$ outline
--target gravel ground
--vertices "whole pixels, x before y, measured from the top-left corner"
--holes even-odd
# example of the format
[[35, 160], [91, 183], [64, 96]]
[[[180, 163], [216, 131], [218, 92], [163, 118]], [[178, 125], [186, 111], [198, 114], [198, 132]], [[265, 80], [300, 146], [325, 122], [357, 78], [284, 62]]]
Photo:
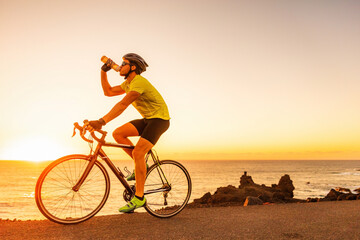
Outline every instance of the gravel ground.
[[252, 206], [243, 207], [241, 206], [186, 209], [178, 215], [169, 219], [160, 219], [153, 217], [146, 213], [121, 214], [95, 217], [85, 222], [74, 225], [61, 225], [46, 220], [30, 221], [0, 221], [0, 239], [133, 239], [251, 239], [360, 239], [360, 201], [341, 201], [339, 202], [330, 202], [287, 204]]

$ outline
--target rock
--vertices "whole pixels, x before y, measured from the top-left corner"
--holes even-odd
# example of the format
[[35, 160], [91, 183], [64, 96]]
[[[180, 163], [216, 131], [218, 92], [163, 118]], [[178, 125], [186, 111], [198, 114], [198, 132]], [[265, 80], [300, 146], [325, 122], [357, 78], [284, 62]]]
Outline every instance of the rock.
[[205, 204], [210, 202], [211, 200], [211, 193], [209, 192], [207, 193], [202, 197], [199, 199], [195, 199], [194, 202], [196, 203]]
[[244, 196], [243, 191], [233, 186], [230, 185], [226, 187], [221, 187], [217, 189], [217, 190], [211, 198], [211, 203], [215, 203], [234, 202], [242, 202], [245, 200], [246, 196]]
[[359, 195], [360, 193], [360, 188], [358, 188], [353, 191], [357, 192]]
[[346, 200], [347, 194], [341, 194], [337, 197], [337, 201], [339, 201]]
[[291, 198], [294, 196], [293, 193], [293, 191], [295, 188], [291, 179], [290, 180], [290, 176], [286, 174], [287, 175], [282, 176], [280, 180], [279, 181], [278, 186], [284, 194], [286, 197]]
[[259, 198], [260, 199], [264, 202], [271, 202], [272, 200], [272, 195], [269, 193], [264, 191], [263, 193], [262, 193], [258, 196]]
[[285, 194], [282, 192], [275, 192], [273, 195], [273, 199], [281, 200], [281, 201], [285, 200]]
[[241, 176], [240, 180], [240, 184], [239, 188], [246, 187], [244, 186], [254, 185], [254, 181], [253, 181], [251, 176], [247, 176], [247, 172], [245, 171], [243, 175]]
[[245, 201], [244, 204], [244, 206], [253, 205], [263, 205], [263, 201], [260, 198], [256, 197], [248, 196]]
[[333, 201], [337, 200], [337, 199], [342, 193], [339, 192], [333, 189], [331, 189], [329, 193], [325, 196], [325, 198], [330, 200]]
[[307, 202], [319, 202], [320, 200], [320, 198], [309, 198], [308, 197]]
[[250, 186], [245, 188], [244, 189], [245, 195], [248, 196], [252, 196], [257, 197], [263, 193], [263, 191], [261, 191], [261, 188], [254, 186]]
[[348, 194], [345, 199], [346, 200], [356, 200], [357, 199], [357, 195], [355, 194]]

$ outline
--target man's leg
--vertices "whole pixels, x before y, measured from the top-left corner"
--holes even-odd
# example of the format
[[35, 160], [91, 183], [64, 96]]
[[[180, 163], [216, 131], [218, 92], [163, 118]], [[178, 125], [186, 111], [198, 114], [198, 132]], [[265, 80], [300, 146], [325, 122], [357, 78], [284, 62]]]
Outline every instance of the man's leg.
[[135, 170], [136, 188], [135, 197], [130, 200], [132, 201], [129, 202], [124, 206], [119, 209], [120, 212], [130, 213], [132, 212], [137, 208], [142, 207], [145, 205], [146, 201], [144, 197], [144, 187], [146, 176], [146, 171], [145, 155], [153, 146], [153, 144], [144, 138], [140, 137], [140, 138], [133, 151], [133, 158], [135, 162]]
[[136, 191], [135, 195], [139, 197], [143, 197], [144, 195], [144, 187], [146, 176], [147, 171], [146, 169], [145, 156], [149, 150], [153, 147], [153, 144], [149, 141], [144, 138], [140, 137], [140, 138], [133, 151], [133, 158], [135, 162], [135, 173], [136, 187]]
[[[134, 125], [130, 123], [127, 123], [122, 126], [118, 128], [113, 132], [113, 136], [117, 143], [121, 144], [125, 144], [133, 146], [132, 142], [128, 139], [128, 137], [135, 136], [139, 136], [139, 134], [137, 130]], [[133, 149], [122, 149], [132, 158], [133, 158]]]

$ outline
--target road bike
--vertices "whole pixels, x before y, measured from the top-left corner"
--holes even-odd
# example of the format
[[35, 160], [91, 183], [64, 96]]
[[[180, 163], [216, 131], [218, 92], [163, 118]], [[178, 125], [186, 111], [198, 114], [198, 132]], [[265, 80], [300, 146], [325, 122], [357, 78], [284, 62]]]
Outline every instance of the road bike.
[[[128, 183], [125, 176], [120, 169], [116, 167], [101, 147], [113, 147], [118, 148], [133, 149], [135, 146], [106, 142], [105, 139], [107, 132], [100, 130], [95, 132], [102, 134], [99, 139], [93, 131], [88, 138], [85, 135], [87, 130], [82, 126], [74, 122], [74, 132], [73, 137], [76, 133], [76, 129], [80, 130], [80, 135], [84, 141], [89, 142], [91, 150], [89, 155], [84, 155], [78, 154], [65, 156], [56, 160], [44, 169], [37, 181], [35, 192], [36, 204], [43, 215], [50, 220], [62, 224], [73, 224], [82, 222], [89, 219], [99, 212], [106, 202], [110, 192], [110, 180], [109, 175], [106, 169], [100, 161], [103, 160], [112, 171], [120, 182], [124, 187], [123, 198], [127, 203], [134, 196], [136, 186]], [[183, 165], [173, 160], [160, 160], [155, 151], [152, 148], [145, 157], [146, 163], [150, 165], [152, 159], [152, 164], [148, 169], [146, 177], [144, 192], [146, 199], [145, 210], [153, 216], [161, 218], [168, 218], [174, 216], [183, 210], [189, 200], [191, 194], [192, 186], [190, 175]], [[94, 139], [97, 143], [95, 151], [93, 147]], [[125, 168], [129, 175], [131, 173]]]

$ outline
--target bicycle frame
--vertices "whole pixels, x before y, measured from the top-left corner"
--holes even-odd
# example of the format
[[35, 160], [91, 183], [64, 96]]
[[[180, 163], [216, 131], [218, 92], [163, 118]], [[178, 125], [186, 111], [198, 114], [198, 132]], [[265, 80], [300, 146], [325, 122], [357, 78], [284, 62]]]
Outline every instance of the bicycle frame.
[[[135, 147], [130, 145], [110, 143], [104, 141], [107, 132], [103, 132], [101, 139], [96, 138], [98, 143], [96, 148], [94, 152], [90, 157], [90, 161], [81, 177], [72, 189], [76, 192], [80, 189], [81, 185], [82, 185], [89, 174], [96, 161], [98, 156], [103, 160], [104, 160], [109, 167], [118, 179], [129, 193], [134, 194], [133, 190], [125, 179], [125, 177], [121, 170], [115, 166], [108, 156], [106, 154], [102, 148], [103, 146], [108, 147], [122, 148], [129, 149], [134, 149]], [[155, 163], [159, 161], [158, 157], [154, 153], [150, 149], [145, 158], [146, 163], [150, 155]], [[169, 189], [158, 189], [158, 191], [165, 191]], [[153, 192], [149, 192], [144, 194], [154, 193]], [[88, 138], [84, 141], [89, 141]], [[164, 182], [163, 179], [160, 180]]]

